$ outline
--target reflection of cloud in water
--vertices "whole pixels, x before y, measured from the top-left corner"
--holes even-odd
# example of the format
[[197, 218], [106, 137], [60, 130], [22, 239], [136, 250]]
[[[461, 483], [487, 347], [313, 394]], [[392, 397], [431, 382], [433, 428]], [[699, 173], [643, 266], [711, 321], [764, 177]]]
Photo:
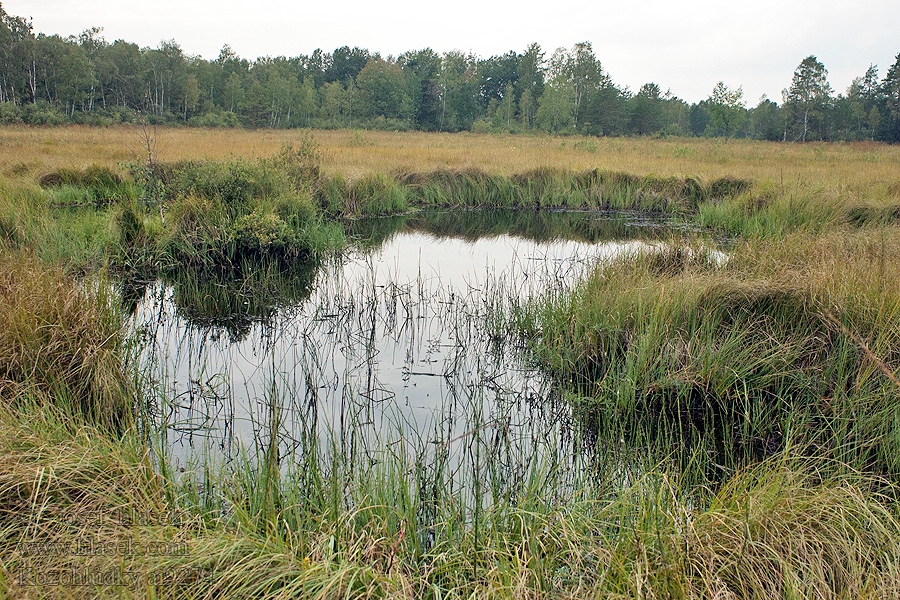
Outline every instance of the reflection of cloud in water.
[[437, 238], [428, 234], [413, 232], [396, 236], [373, 255], [351, 256], [343, 275], [353, 282], [362, 282], [374, 274], [376, 285], [409, 284], [420, 279], [427, 283], [437, 281], [446, 290], [465, 297], [474, 292], [481, 293], [491, 284], [506, 283], [519, 294], [528, 291], [539, 293], [550, 283], [558, 280], [571, 281], [584, 273], [585, 267], [593, 265], [596, 260], [602, 260], [647, 247], [646, 243], [638, 241], [608, 242], [599, 244], [571, 241], [557, 241], [536, 243], [509, 236], [499, 236], [466, 242], [451, 238]]

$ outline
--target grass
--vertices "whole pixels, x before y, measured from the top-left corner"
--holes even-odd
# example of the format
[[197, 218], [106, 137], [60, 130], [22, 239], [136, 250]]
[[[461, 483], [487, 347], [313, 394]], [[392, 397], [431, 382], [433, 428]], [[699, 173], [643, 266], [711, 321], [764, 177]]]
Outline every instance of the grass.
[[[96, 129], [73, 127], [40, 130], [10, 127], [0, 129], [6, 154], [0, 149], [0, 172], [5, 172], [10, 206], [0, 211], [0, 232], [11, 229], [28, 238], [29, 245], [60, 255], [54, 258], [93, 268], [111, 258], [131, 266], [195, 264], [228, 266], [246, 255], [296, 260], [340, 246], [341, 236], [329, 219], [398, 213], [421, 207], [461, 208], [475, 206], [584, 209], [629, 209], [673, 214], [728, 234], [755, 237], [783, 236], [799, 230], [820, 231], [846, 223], [862, 226], [894, 223], [900, 196], [900, 183], [890, 165], [897, 161], [896, 149], [869, 144], [791, 145], [745, 141], [726, 144], [711, 140], [592, 139], [592, 152], [582, 152], [577, 139], [368, 132], [370, 144], [360, 145], [350, 131], [262, 132], [159, 129], [154, 135], [154, 163], [146, 167], [146, 139], [127, 127]], [[16, 212], [23, 196], [37, 196], [32, 223], [47, 226], [30, 228]], [[122, 215], [136, 226], [122, 234]], [[140, 194], [151, 203], [134, 202]], [[105, 214], [103, 204], [115, 203]]]
[[130, 381], [123, 359], [124, 351], [120, 317], [112, 307], [113, 300], [103, 284], [86, 285], [76, 281], [56, 267], [47, 265], [27, 254], [6, 253], [0, 267], [0, 396], [4, 405], [15, 405], [22, 397], [65, 408], [69, 413], [80, 414], [107, 427], [122, 427], [130, 420], [133, 410]]
[[[114, 440], [87, 424], [51, 411], [14, 412], [4, 408], [0, 420], [0, 510], [6, 516], [0, 526], [0, 583], [13, 597], [156, 597], [183, 598], [308, 597], [313, 598], [368, 597], [434, 598], [547, 597], [883, 597], [892, 595], [900, 582], [896, 541], [900, 528], [891, 486], [841, 465], [801, 459], [774, 459], [738, 473], [717, 491], [686, 491], [674, 474], [652, 470], [612, 496], [603, 495], [588, 472], [570, 497], [554, 498], [540, 493], [553, 475], [538, 471], [518, 498], [491, 505], [474, 526], [463, 518], [453, 493], [440, 493], [430, 526], [422, 527], [423, 496], [407, 475], [410, 465], [390, 460], [364, 469], [341, 458], [311, 464], [282, 479], [265, 463], [239, 465], [230, 472], [210, 473], [221, 487], [221, 505], [209, 502], [202, 490], [161, 475], [147, 459], [143, 445], [132, 433]], [[125, 586], [32, 586], [36, 577], [108, 577], [112, 574]], [[52, 554], [81, 544], [81, 553]], [[433, 545], [421, 545], [430, 531], [436, 532]], [[116, 543], [129, 552], [105, 552]]]
[[[871, 192], [884, 193], [899, 181], [891, 166], [897, 164], [899, 148], [863, 142], [843, 144], [786, 144], [732, 139], [726, 144], [714, 139], [594, 138], [472, 134], [364, 132], [368, 144], [358, 144], [359, 132], [341, 130], [313, 132], [321, 151], [323, 172], [353, 181], [371, 173], [418, 172], [474, 169], [505, 176], [546, 168], [580, 171], [596, 169], [657, 176], [694, 176], [708, 180], [731, 176], [791, 189], [820, 185], [834, 188], [850, 196]], [[7, 125], [0, 130], [0, 172], [9, 177], [35, 177], [58, 168], [83, 169], [93, 164], [114, 168], [125, 162], [142, 160], [146, 155], [145, 140], [131, 127], [94, 128], [74, 126], [55, 128], [32, 128]], [[297, 142], [303, 135], [295, 131], [261, 131], [158, 128], [155, 137], [157, 159], [167, 162], [198, 160], [220, 161], [239, 156], [247, 160], [275, 155], [286, 142]], [[587, 138], [596, 146], [593, 152], [580, 151], [576, 142]]]
[[[696, 222], [739, 235], [779, 235], [803, 228], [820, 230], [841, 223], [893, 222], [900, 197], [900, 181], [891, 167], [898, 159], [897, 149], [866, 143], [792, 145], [746, 141], [723, 144], [718, 140], [591, 138], [592, 152], [584, 152], [576, 138], [417, 133], [366, 132], [366, 145], [358, 144], [359, 132], [338, 131], [292, 132], [158, 129], [154, 136], [155, 161], [179, 166], [186, 175], [199, 168], [200, 179], [208, 180], [204, 171], [266, 163], [277, 170], [277, 160], [271, 160], [288, 144], [303, 152], [313, 140], [320, 171], [304, 173], [309, 178], [322, 177], [318, 192], [322, 205], [333, 214], [378, 214], [401, 211], [417, 205], [470, 206], [489, 201], [495, 205], [582, 207], [608, 206], [655, 210], [684, 210], [683, 203], [668, 204], [673, 194], [663, 193], [663, 204], [647, 193], [638, 199], [609, 193], [605, 202], [592, 201], [590, 189], [577, 183], [581, 174], [598, 173], [634, 178], [641, 192], [666, 181], [696, 182], [710, 191], [708, 200], [687, 208], [699, 211]], [[0, 129], [0, 170], [14, 186], [68, 174], [110, 171], [117, 176], [146, 160], [146, 140], [130, 127], [96, 129], [77, 127], [38, 129], [7, 127]], [[716, 181], [752, 180], [752, 188], [717, 194]], [[90, 198], [60, 198], [68, 204], [84, 204]], [[414, 184], [399, 187], [391, 181]]]
[[766, 455], [781, 450], [790, 435], [798, 434], [816, 447], [827, 447], [843, 460], [898, 477], [900, 389], [896, 374], [900, 365], [900, 296], [893, 284], [900, 276], [895, 266], [900, 255], [900, 238], [895, 231], [863, 232], [846, 228], [821, 235], [799, 234], [773, 241], [738, 242], [724, 267], [695, 249], [676, 246], [658, 253], [641, 253], [598, 270], [573, 292], [565, 292], [530, 305], [514, 307], [498, 327], [509, 332], [510, 322], [519, 329], [548, 369], [564, 381], [592, 424], [625, 436], [641, 435], [660, 436], [663, 448], [712, 437], [718, 463], [750, 453]]
[[[127, 128], [9, 128], [0, 129], [0, 541], [0, 590], [11, 597], [313, 597], [505, 598], [546, 597], [798, 598], [892, 597], [900, 587], [900, 513], [896, 487], [900, 476], [900, 262], [898, 148], [867, 144], [797, 145], [707, 140], [591, 139], [526, 137], [367, 132], [313, 132], [318, 147], [295, 132], [158, 130], [154, 171], [141, 166], [142, 140]], [[315, 276], [314, 257], [344, 244], [345, 235], [382, 238], [404, 223], [423, 223], [437, 233], [456, 227], [453, 210], [483, 206], [642, 209], [674, 214], [720, 233], [740, 234], [724, 263], [711, 253], [708, 237], [684, 235], [663, 248], [600, 266], [584, 281], [523, 304], [493, 297], [495, 338], [523, 344], [563, 386], [584, 438], [623, 453], [574, 473], [537, 463], [512, 486], [491, 468], [491, 434], [476, 427], [464, 436], [485, 470], [461, 486], [448, 475], [447, 446], [408, 438], [392, 453], [347, 455], [311, 434], [291, 467], [278, 463], [282, 401], [274, 390], [259, 400], [271, 410], [258, 450], [229, 465], [194, 464], [179, 473], [157, 443], [144, 408], [166, 405], [139, 393], [117, 298], [82, 274], [114, 269], [169, 277], [188, 320], [241, 337], [282, 298], [304, 298]], [[535, 239], [554, 236], [553, 226], [512, 212], [463, 236], [519, 229]], [[127, 585], [75, 585], [71, 577], [128, 577]], [[131, 551], [73, 552], [88, 542], [94, 548], [125, 544]], [[30, 585], [36, 576], [70, 577], [66, 585]], [[396, 214], [383, 226], [347, 217]], [[410, 214], [418, 206], [452, 211]]]

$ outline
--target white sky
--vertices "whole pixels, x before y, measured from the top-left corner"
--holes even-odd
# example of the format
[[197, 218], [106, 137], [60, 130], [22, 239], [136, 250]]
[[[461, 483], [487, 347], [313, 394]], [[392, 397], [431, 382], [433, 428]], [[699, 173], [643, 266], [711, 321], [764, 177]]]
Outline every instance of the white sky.
[[782, 89], [789, 86], [794, 69], [808, 54], [816, 55], [829, 71], [829, 81], [836, 92], [842, 92], [874, 62], [882, 78], [900, 51], [900, 0], [759, 0], [750, 3], [725, 0], [571, 0], [504, 2], [469, 0], [434, 2], [415, 0], [316, 2], [209, 0], [152, 0], [141, 4], [119, 0], [3, 0], [2, 5], [8, 14], [33, 18], [34, 31], [67, 36], [98, 25], [109, 43], [119, 39], [155, 48], [162, 39], [175, 39], [186, 53], [213, 60], [226, 42], [243, 58], [308, 54], [318, 47], [329, 52], [342, 45], [358, 46], [387, 55], [428, 47], [440, 52], [456, 49], [486, 57], [512, 50], [522, 52], [530, 42], [540, 43], [548, 58], [555, 48], [590, 40], [599, 61], [617, 84], [635, 90], [650, 80], [691, 103], [706, 98], [719, 79], [733, 87], [742, 86], [749, 107], [755, 105], [763, 93], [780, 103]]

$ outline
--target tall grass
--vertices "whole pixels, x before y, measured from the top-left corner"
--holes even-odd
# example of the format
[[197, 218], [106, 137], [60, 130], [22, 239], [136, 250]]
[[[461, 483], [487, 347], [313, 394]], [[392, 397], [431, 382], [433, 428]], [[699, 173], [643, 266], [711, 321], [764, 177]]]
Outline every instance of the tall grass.
[[438, 208], [504, 208], [621, 210], [625, 209], [685, 216], [697, 211], [701, 203], [729, 198], [749, 188], [750, 181], [731, 178], [716, 179], [707, 185], [692, 177], [639, 177], [625, 173], [598, 171], [575, 172], [559, 169], [538, 169], [509, 177], [489, 174], [475, 168], [458, 171], [444, 170], [420, 173], [397, 173], [393, 180], [380, 175], [371, 175], [349, 184], [340, 177], [318, 182], [319, 203], [334, 215], [367, 216], [397, 213], [413, 207]]
[[688, 248], [641, 254], [601, 268], [577, 289], [513, 311], [512, 317], [546, 366], [565, 382], [593, 424], [629, 435], [647, 432], [663, 434], [663, 447], [678, 447], [678, 436], [715, 440], [719, 460], [749, 452], [765, 455], [780, 450], [795, 435], [813, 447], [826, 447], [842, 460], [897, 476], [900, 433], [896, 428], [900, 394], [896, 373], [900, 367], [900, 297], [889, 281], [896, 281], [900, 240], [895, 232], [859, 232], [847, 230], [824, 236], [797, 235], [777, 242], [739, 243], [723, 267]]
[[[519, 496], [494, 502], [472, 522], [452, 488], [423, 486], [414, 464], [389, 453], [374, 465], [353, 464], [338, 452], [280, 476], [268, 451], [227, 471], [207, 471], [218, 491], [210, 497], [201, 472], [163, 478], [146, 459], [143, 447], [132, 435], [114, 440], [86, 425], [74, 428], [55, 413], [16, 414], [2, 408], [0, 420], [0, 509], [6, 517], [0, 525], [0, 589], [11, 596], [71, 597], [268, 598], [295, 597], [497, 598], [602, 596], [699, 598], [720, 597], [886, 597], [900, 586], [896, 540], [900, 532], [893, 487], [841, 465], [791, 459], [773, 459], [737, 474], [716, 492], [686, 490], [675, 473], [653, 470], [608, 494], [599, 478], [586, 471], [571, 494], [548, 494], [556, 479], [551, 470], [537, 469]], [[64, 576], [97, 576], [118, 573], [125, 585], [66, 586]]]
[[[708, 141], [689, 141], [600, 140], [602, 161], [593, 164], [570, 159], [580, 155], [576, 148], [539, 138], [518, 138], [515, 146], [496, 148], [497, 138], [473, 136], [389, 136], [374, 146], [340, 148], [340, 136], [330, 132], [253, 135], [236, 131], [230, 143], [217, 132], [212, 136], [235, 154], [211, 153], [193, 133], [162, 132], [174, 142], [148, 165], [132, 163], [105, 164], [101, 145], [93, 154], [96, 162], [83, 167], [57, 161], [11, 164], [12, 181], [31, 178], [45, 186], [30, 232], [15, 216], [0, 217], [0, 231], [15, 231], [32, 246], [90, 268], [108, 259], [127, 267], [188, 264], [229, 266], [252, 257], [295, 262], [339, 246], [343, 242], [335, 219], [401, 213], [414, 208], [472, 208], [627, 209], [676, 215], [730, 234], [771, 237], [802, 230], [819, 231], [848, 222], [860, 225], [896, 222], [898, 181], [882, 168], [893, 152], [887, 147], [821, 146], [801, 148], [755, 143], [723, 145]], [[421, 147], [429, 139], [446, 154], [493, 148], [496, 160], [469, 164], [418, 162], [383, 165], [362, 155], [383, 151], [386, 143], [404, 144], [405, 139]], [[36, 138], [14, 128], [3, 130], [19, 147], [36, 143], [35, 152], [43, 149]], [[368, 169], [361, 172], [334, 160], [348, 153]], [[96, 134], [73, 127], [67, 133], [84, 145]], [[24, 186], [18, 183], [5, 195], [13, 207], [20, 202]], [[689, 144], [694, 153], [677, 152], [662, 161], [670, 144]], [[126, 129], [105, 140], [129, 147]], [[646, 155], [650, 160], [619, 162], [620, 153], [632, 159]], [[259, 146], [233, 146], [256, 140]], [[519, 160], [525, 146], [530, 159]]]
[[19, 248], [31, 252], [51, 264], [62, 265], [71, 270], [97, 270], [104, 264], [113, 244], [113, 238], [110, 222], [111, 208], [97, 208], [93, 205], [64, 208], [55, 208], [53, 194], [32, 183], [19, 183], [0, 180], [0, 245], [9, 248]]
[[[275, 156], [286, 143], [302, 150], [303, 144], [314, 138], [322, 179], [328, 183], [339, 176], [345, 189], [362, 180], [395, 174], [416, 174], [482, 172], [490, 177], [545, 172], [608, 172], [665, 180], [671, 177], [709, 182], [731, 178], [753, 181], [753, 188], [736, 202], [712, 202], [701, 207], [703, 223], [725, 228], [734, 233], [776, 234], [796, 229], [809, 219], [818, 229], [842, 221], [894, 220], [891, 212], [900, 201], [900, 182], [891, 166], [896, 163], [898, 148], [875, 144], [787, 144], [735, 140], [728, 144], [706, 139], [638, 139], [604, 138], [590, 140], [593, 152], [580, 151], [579, 140], [543, 137], [454, 134], [367, 132], [368, 145], [357, 144], [358, 132], [331, 131], [295, 132], [206, 131], [197, 129], [162, 129], [157, 132], [157, 162], [191, 164], [206, 162], [253, 164], [260, 157]], [[74, 127], [39, 130], [8, 126], [1, 130], [0, 170], [12, 180], [36, 179], [58, 170], [84, 172], [92, 165], [120, 171], [123, 161], [144, 161], [145, 149], [133, 130], [127, 127], [101, 129]], [[566, 207], [568, 200], [560, 196], [553, 202]], [[462, 196], [453, 202], [470, 205]], [[530, 195], [526, 204], [531, 206], [536, 199]], [[755, 222], [750, 226], [743, 225], [748, 218]]]
[[[338, 175], [352, 181], [371, 173], [416, 172], [475, 169], [506, 176], [543, 168], [583, 171], [596, 169], [666, 177], [695, 175], [707, 180], [730, 176], [761, 182], [769, 182], [787, 191], [821, 183], [850, 197], [873, 192], [883, 196], [898, 182], [894, 168], [900, 148], [871, 143], [791, 144], [731, 139], [726, 145], [721, 140], [689, 138], [587, 138], [595, 150], [587, 153], [579, 148], [580, 137], [522, 136], [366, 131], [367, 144], [358, 143], [359, 131], [318, 130], [311, 132], [319, 146], [323, 174]], [[114, 168], [124, 161], [143, 161], [146, 157], [145, 141], [129, 126], [102, 128], [73, 126], [54, 128], [4, 127], [0, 130], [0, 172], [9, 176], [34, 178], [59, 168], [83, 169], [92, 164]], [[240, 157], [246, 160], [275, 155], [286, 142], [298, 146], [306, 133], [295, 131], [204, 130], [197, 128], [159, 128], [156, 132], [156, 159], [168, 162], [193, 161], [219, 161]]]
[[[564, 472], [552, 463], [535, 463], [512, 488], [495, 467], [491, 432], [476, 427], [461, 440], [446, 439], [439, 445], [405, 437], [389, 451], [349, 453], [312, 435], [299, 440], [305, 447], [291, 467], [279, 463], [283, 400], [274, 389], [260, 399], [269, 409], [259, 450], [230, 465], [194, 464], [179, 472], [132, 430], [115, 437], [91, 424], [99, 415], [68, 410], [67, 404], [34, 402], [46, 396], [38, 384], [23, 400], [0, 407], [0, 495], [2, 560], [0, 586], [8, 595], [153, 597], [425, 597], [460, 598], [545, 596], [790, 597], [890, 596], [900, 583], [897, 537], [900, 533], [895, 486], [887, 479], [857, 470], [871, 462], [850, 442], [838, 461], [804, 445], [812, 438], [787, 432], [785, 445], [765, 453], [769, 457], [755, 467], [732, 469], [715, 485], [699, 485], [696, 475], [710, 459], [701, 448], [697, 466], [685, 468], [643, 453], [637, 462], [611, 460], [580, 471]], [[885, 340], [861, 326], [867, 313], [865, 295], [893, 298], [890, 267], [871, 273], [846, 260], [839, 269], [849, 280], [818, 278], [845, 247], [842, 235], [829, 240], [802, 237], [793, 245], [749, 246], [733, 253], [726, 267], [716, 267], [700, 253], [677, 249], [668, 254], [642, 256], [597, 274], [674, 285], [679, 278], [725, 285], [729, 277], [751, 274], [790, 281], [796, 269], [810, 271], [792, 287], [758, 289], [736, 281], [709, 301], [721, 310], [719, 325], [757, 314], [774, 337], [815, 327], [795, 295], [844, 299], [844, 310], [833, 314], [849, 331], [876, 375], [875, 390], [889, 377], [880, 368], [893, 364], [891, 328]], [[446, 450], [460, 441], [479, 454], [482, 473], [471, 472], [472, 482], [460, 482], [449, 471]], [[882, 242], [865, 231], [849, 235], [851, 255], [881, 252]], [[72, 578], [127, 573], [128, 586], [72, 586]], [[629, 293], [647, 306], [663, 292], [645, 287]], [[843, 328], [813, 330], [830, 344]], [[60, 585], [40, 585], [40, 577], [69, 577]], [[698, 381], [704, 369], [684, 370], [689, 381]], [[653, 315], [676, 315], [678, 310], [656, 306]], [[653, 444], [655, 432], [645, 429], [639, 442]], [[897, 240], [885, 238], [884, 254], [890, 257]], [[128, 543], [129, 552], [101, 550]], [[750, 368], [742, 377], [766, 379]], [[697, 302], [713, 287], [701, 287]], [[885, 292], [871, 291], [881, 282]]]
[[57, 406], [109, 427], [121, 427], [132, 417], [133, 395], [127, 368], [123, 361], [124, 338], [119, 317], [112, 304], [113, 299], [105, 286], [77, 281], [56, 267], [49, 266], [26, 254], [4, 252], [0, 270], [0, 397], [7, 406], [15, 405], [22, 399], [30, 398]]

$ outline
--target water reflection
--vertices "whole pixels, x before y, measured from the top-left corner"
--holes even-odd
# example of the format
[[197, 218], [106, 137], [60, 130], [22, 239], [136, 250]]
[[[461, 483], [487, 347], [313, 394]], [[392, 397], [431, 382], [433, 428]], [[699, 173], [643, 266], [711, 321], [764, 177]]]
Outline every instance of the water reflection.
[[234, 461], [242, 451], [276, 447], [282, 465], [296, 464], [314, 453], [336, 452], [375, 464], [397, 454], [441, 469], [456, 481], [491, 481], [512, 493], [536, 463], [566, 470], [591, 459], [581, 438], [572, 432], [569, 407], [549, 380], [518, 350], [498, 341], [493, 318], [510, 301], [569, 285], [599, 259], [634, 249], [663, 234], [662, 224], [630, 215], [475, 211], [434, 213], [354, 222], [347, 227], [357, 242], [340, 256], [291, 273], [268, 268], [212, 277], [187, 274], [149, 284], [134, 312], [132, 324], [143, 342], [141, 359], [155, 403], [150, 406], [164, 444], [175, 466]]

